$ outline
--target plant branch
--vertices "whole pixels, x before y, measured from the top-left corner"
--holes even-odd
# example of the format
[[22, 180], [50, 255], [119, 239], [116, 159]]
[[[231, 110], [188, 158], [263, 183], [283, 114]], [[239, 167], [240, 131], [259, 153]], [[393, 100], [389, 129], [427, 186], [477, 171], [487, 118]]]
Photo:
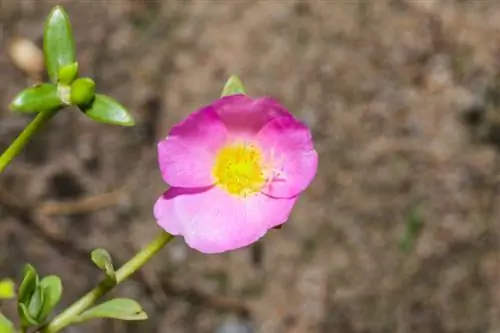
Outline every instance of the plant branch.
[[116, 272], [116, 284], [112, 284], [107, 280], [102, 281], [99, 285], [85, 295], [52, 320], [46, 327], [41, 330], [42, 333], [55, 333], [59, 331], [72, 323], [75, 318], [90, 307], [98, 299], [113, 289], [117, 285], [124, 281], [131, 275], [141, 268], [145, 264], [169, 242], [175, 237], [163, 231], [161, 231], [159, 235], [155, 238], [119, 269]]
[[53, 109], [38, 113], [34, 120], [28, 125], [8, 148], [4, 152], [0, 157], [0, 172], [1, 174], [4, 170], [16, 156], [18, 156], [21, 152], [38, 130], [54, 116], [60, 109]]
[[[40, 225], [37, 219], [41, 218], [40, 209], [44, 205], [33, 204], [29, 204], [20, 200], [4, 188], [0, 187], [0, 205], [6, 212], [19, 221], [21, 226], [31, 233], [43, 240], [49, 246], [55, 249], [60, 253], [64, 253], [68, 256], [82, 263], [82, 266], [95, 267], [91, 264], [89, 254], [91, 250], [81, 246], [74, 242], [53, 234]], [[250, 307], [243, 301], [236, 298], [228, 297], [223, 297], [219, 295], [208, 293], [194, 286], [189, 286], [167, 280], [163, 280], [157, 284], [153, 284], [144, 274], [139, 274], [131, 277], [131, 279], [137, 282], [150, 297], [154, 300], [157, 308], [161, 308], [163, 304], [154, 298], [154, 295], [159, 292], [166, 295], [186, 299], [193, 304], [200, 303], [219, 311], [230, 312], [246, 317], [251, 315]], [[138, 273], [144, 273], [143, 269]]]

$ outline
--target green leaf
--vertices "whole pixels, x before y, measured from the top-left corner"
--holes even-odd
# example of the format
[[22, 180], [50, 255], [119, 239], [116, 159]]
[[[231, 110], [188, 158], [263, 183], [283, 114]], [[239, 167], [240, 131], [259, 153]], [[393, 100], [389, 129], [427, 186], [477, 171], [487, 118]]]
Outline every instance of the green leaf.
[[62, 283], [59, 277], [54, 275], [50, 275], [43, 278], [40, 282], [40, 288], [42, 292], [43, 296], [43, 304], [41, 309], [37, 318], [39, 322], [44, 322], [48, 316], [59, 302], [61, 298], [62, 292]]
[[28, 305], [28, 312], [31, 317], [32, 318], [36, 320], [41, 312], [44, 301], [44, 295], [41, 286], [39, 285], [41, 284], [37, 285]]
[[24, 304], [18, 304], [18, 310], [22, 325], [27, 327], [29, 326], [33, 326], [38, 325], [38, 323], [34, 318], [33, 319], [29, 313], [28, 307]]
[[13, 323], [2, 314], [0, 312], [0, 333], [13, 333], [15, 332]]
[[94, 100], [91, 105], [85, 108], [82, 108], [82, 111], [90, 118], [94, 120], [99, 122], [117, 125], [126, 126], [131, 126], [135, 125], [133, 118], [125, 108], [115, 100], [107, 96], [99, 94], [96, 94]]
[[45, 22], [44, 37], [43, 44], [46, 66], [51, 83], [57, 83], [59, 71], [65, 66], [75, 63], [75, 43], [69, 18], [67, 14], [61, 6], [55, 6], [48, 16]]
[[18, 302], [24, 304], [29, 304], [31, 297], [35, 290], [38, 284], [38, 275], [35, 269], [31, 264], [26, 264], [24, 268], [23, 280], [19, 288], [18, 295]]
[[115, 269], [114, 268], [111, 256], [107, 250], [101, 248], [97, 248], [92, 251], [91, 256], [92, 261], [104, 272], [106, 276], [114, 282], [116, 283]]
[[53, 84], [43, 83], [23, 90], [16, 96], [9, 106], [12, 111], [33, 113], [51, 110], [62, 107], [63, 104], [59, 96], [57, 87]]
[[123, 298], [118, 298], [103, 303], [96, 306], [86, 311], [79, 316], [75, 321], [82, 322], [90, 319], [97, 318], [110, 318], [114, 319], [131, 321], [134, 320], [143, 320], [147, 319], [147, 314], [143, 310], [141, 306], [135, 301], [131, 299]]
[[223, 91], [221, 97], [238, 94], [246, 94], [244, 87], [241, 81], [238, 76], [232, 75], [227, 81], [223, 89]]
[[71, 102], [75, 105], [79, 106], [84, 107], [90, 104], [93, 100], [95, 96], [95, 83], [92, 79], [88, 78], [80, 78], [75, 80], [71, 86]]
[[58, 73], [58, 79], [59, 83], [66, 85], [69, 85], [77, 78], [78, 74], [78, 64], [79, 63], [75, 62], [68, 65], [61, 67]]
[[9, 279], [4, 279], [0, 280], [0, 299], [10, 299], [15, 297], [15, 284], [13, 280]]

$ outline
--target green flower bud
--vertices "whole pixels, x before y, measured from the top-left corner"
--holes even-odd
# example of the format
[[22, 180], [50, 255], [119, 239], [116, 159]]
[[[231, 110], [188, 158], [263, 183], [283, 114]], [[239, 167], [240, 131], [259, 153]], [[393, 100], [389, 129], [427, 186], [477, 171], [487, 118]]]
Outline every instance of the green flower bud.
[[78, 78], [72, 83], [71, 88], [70, 98], [72, 104], [80, 106], [86, 106], [90, 104], [93, 100], [95, 96], [95, 83], [92, 79], [88, 78]]
[[58, 82], [62, 84], [68, 85], [72, 83], [77, 77], [78, 73], [78, 64], [79, 63], [75, 62], [74, 63], [64, 66], [59, 70], [58, 75]]

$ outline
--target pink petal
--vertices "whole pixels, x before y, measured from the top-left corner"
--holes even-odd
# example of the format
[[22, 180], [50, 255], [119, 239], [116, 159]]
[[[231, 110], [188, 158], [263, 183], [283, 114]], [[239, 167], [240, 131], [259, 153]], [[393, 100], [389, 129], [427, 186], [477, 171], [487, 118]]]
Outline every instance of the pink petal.
[[182, 234], [182, 226], [181, 222], [178, 218], [176, 213], [173, 199], [178, 193], [179, 188], [175, 188], [171, 187], [168, 191], [164, 192], [158, 199], [155, 204], [153, 208], [153, 214], [159, 226], [169, 233], [176, 236]]
[[213, 182], [211, 171], [217, 151], [225, 143], [227, 132], [226, 127], [212, 107], [208, 106], [190, 116], [172, 129], [168, 137], [158, 144], [158, 155], [160, 170], [165, 181], [172, 186], [177, 187], [199, 187], [211, 185]]
[[298, 198], [298, 196], [282, 199], [274, 198], [261, 193], [254, 196], [247, 204], [247, 212], [251, 220], [262, 220], [267, 221], [267, 226], [269, 230], [285, 223], [288, 219], [294, 205]]
[[287, 199], [274, 199], [259, 193], [251, 197], [244, 199], [230, 195], [218, 187], [213, 187], [207, 191], [190, 195], [179, 196], [174, 199], [178, 216], [183, 222], [183, 234], [188, 245], [204, 253], [219, 253], [244, 247], [253, 243], [262, 237], [269, 229], [286, 221], [297, 198]]
[[275, 100], [266, 97], [262, 98], [254, 99], [242, 94], [225, 96], [212, 104], [215, 110], [227, 127], [230, 132], [235, 132], [241, 134], [257, 134], [260, 129], [266, 124], [277, 117], [291, 116], [289, 112]]
[[277, 198], [290, 198], [296, 196], [307, 188], [313, 179], [317, 171], [318, 157], [317, 153], [314, 149], [311, 134], [308, 128], [300, 122], [291, 117], [280, 117], [267, 124], [258, 134], [256, 138], [259, 143], [265, 150], [265, 159], [274, 170], [272, 179], [262, 192], [270, 196]]
[[159, 226], [172, 235], [179, 235], [183, 233], [183, 228], [182, 221], [180, 220], [175, 207], [177, 200], [175, 199], [185, 195], [193, 195], [207, 191], [211, 187], [199, 188], [185, 188], [171, 187], [159, 197], [154, 206], [153, 210], [153, 214]]

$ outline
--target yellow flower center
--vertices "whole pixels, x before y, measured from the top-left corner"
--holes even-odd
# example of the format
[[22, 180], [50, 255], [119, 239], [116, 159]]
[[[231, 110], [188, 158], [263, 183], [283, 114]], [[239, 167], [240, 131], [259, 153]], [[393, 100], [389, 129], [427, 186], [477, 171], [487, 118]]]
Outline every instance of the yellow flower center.
[[216, 185], [222, 188], [231, 194], [241, 197], [245, 197], [259, 191], [265, 184], [265, 178], [262, 164], [262, 154], [259, 148], [250, 144], [240, 143], [236, 143], [222, 147], [216, 156], [216, 160], [212, 172], [216, 182]]

